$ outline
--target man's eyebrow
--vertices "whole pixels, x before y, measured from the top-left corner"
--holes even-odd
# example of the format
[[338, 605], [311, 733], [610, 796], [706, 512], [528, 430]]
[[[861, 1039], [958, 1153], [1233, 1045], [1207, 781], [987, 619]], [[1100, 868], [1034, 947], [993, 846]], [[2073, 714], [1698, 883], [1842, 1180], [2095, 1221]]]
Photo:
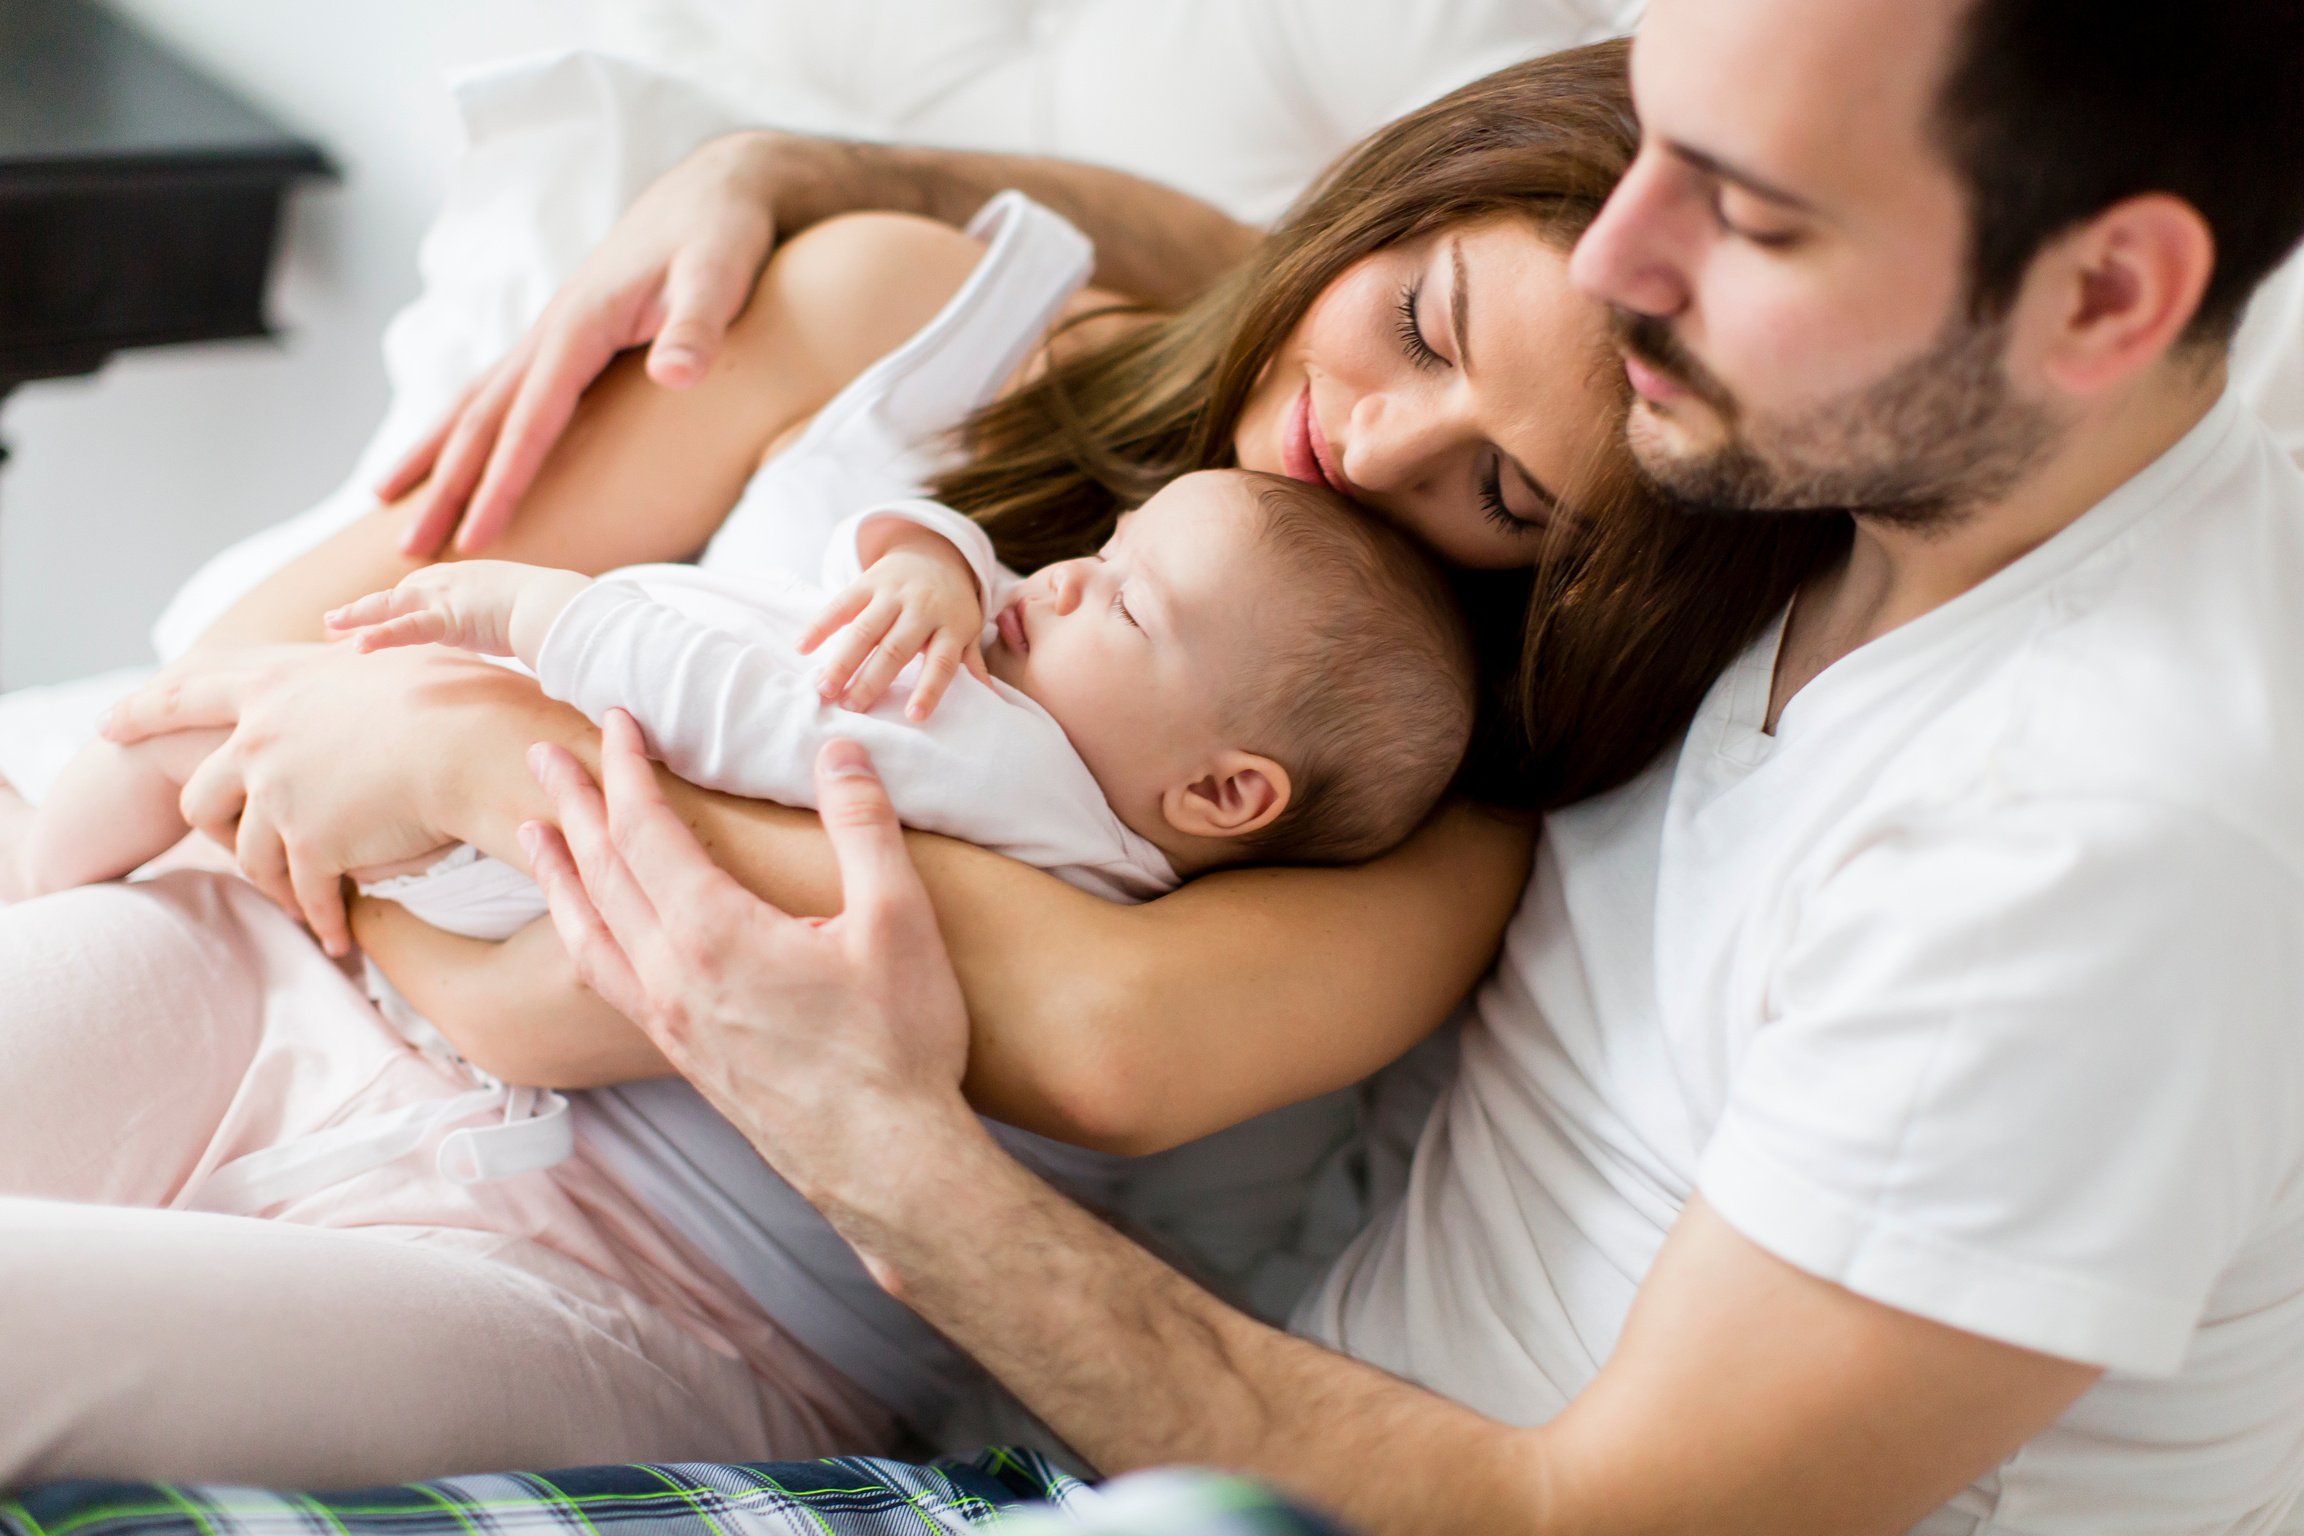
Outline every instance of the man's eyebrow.
[[1468, 337], [1468, 291], [1467, 268], [1460, 239], [1450, 243], [1449, 250], [1452, 268], [1451, 313], [1452, 331], [1457, 349], [1458, 366], [1468, 372], [1470, 368]]
[[1817, 213], [1816, 207], [1810, 200], [1702, 150], [1676, 141], [1666, 141], [1670, 152], [1687, 164], [1706, 174], [1739, 187], [1766, 200], [1806, 213]]

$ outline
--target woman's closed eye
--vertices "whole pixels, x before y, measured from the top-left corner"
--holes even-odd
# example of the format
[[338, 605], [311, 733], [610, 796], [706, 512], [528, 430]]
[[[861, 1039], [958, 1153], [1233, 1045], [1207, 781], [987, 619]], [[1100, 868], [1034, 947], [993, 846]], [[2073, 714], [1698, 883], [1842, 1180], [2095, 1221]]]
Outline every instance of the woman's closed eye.
[[1110, 604], [1111, 610], [1132, 627], [1141, 628], [1126, 606], [1124, 591], [1116, 590]]
[[1402, 346], [1413, 366], [1426, 371], [1445, 366], [1447, 361], [1424, 339], [1421, 331], [1419, 302], [1421, 290], [1421, 279], [1403, 285], [1396, 306], [1395, 330]]
[[1517, 514], [1510, 509], [1503, 494], [1501, 458], [1491, 453], [1479, 476], [1478, 495], [1483, 513], [1490, 523], [1509, 533], [1518, 534], [1535, 531], [1543, 526], [1541, 522]]

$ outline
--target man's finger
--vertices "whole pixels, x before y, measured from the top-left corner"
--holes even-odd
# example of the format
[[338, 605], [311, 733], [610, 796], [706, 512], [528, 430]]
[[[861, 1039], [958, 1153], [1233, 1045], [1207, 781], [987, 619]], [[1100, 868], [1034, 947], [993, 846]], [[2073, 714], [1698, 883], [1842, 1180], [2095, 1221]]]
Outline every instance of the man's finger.
[[852, 740], [836, 739], [825, 744], [815, 763], [820, 815], [832, 843], [843, 889], [843, 915], [858, 918], [872, 931], [906, 931], [922, 926], [932, 935], [935, 931], [933, 914], [922, 882], [909, 856], [894, 808], [865, 748]]
[[779, 909], [757, 897], [719, 867], [665, 801], [636, 723], [621, 709], [610, 711], [602, 735], [602, 784], [611, 835], [628, 868], [656, 910], [693, 914], [758, 907], [764, 916], [789, 921]]
[[640, 1022], [647, 1014], [647, 998], [627, 954], [588, 896], [567, 845], [557, 829], [542, 821], [523, 824], [519, 836], [530, 862], [531, 873], [546, 896], [552, 922], [583, 983], [626, 1017]]
[[540, 744], [530, 750], [529, 768], [552, 800], [559, 829], [591, 901], [628, 951], [638, 953], [664, 941], [658, 910], [633, 878], [611, 835], [605, 801], [598, 786], [574, 758], [558, 746]]

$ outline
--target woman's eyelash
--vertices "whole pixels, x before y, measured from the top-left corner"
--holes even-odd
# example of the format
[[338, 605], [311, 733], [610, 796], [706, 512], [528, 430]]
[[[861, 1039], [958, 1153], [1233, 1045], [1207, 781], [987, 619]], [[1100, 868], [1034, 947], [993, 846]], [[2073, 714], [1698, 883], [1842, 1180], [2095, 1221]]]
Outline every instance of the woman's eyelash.
[[1506, 504], [1502, 492], [1500, 467], [1492, 462], [1482, 473], [1479, 488], [1479, 499], [1484, 514], [1491, 523], [1509, 533], [1524, 533], [1538, 526], [1530, 520], [1514, 514]]
[[1116, 591], [1112, 599], [1111, 608], [1118, 616], [1132, 627], [1140, 627], [1126, 606], [1124, 599], [1124, 592]]
[[1424, 370], [1442, 366], [1445, 361], [1422, 337], [1419, 321], [1418, 301], [1420, 296], [1420, 282], [1411, 282], [1403, 286], [1396, 307], [1395, 329], [1405, 350], [1414, 366]]

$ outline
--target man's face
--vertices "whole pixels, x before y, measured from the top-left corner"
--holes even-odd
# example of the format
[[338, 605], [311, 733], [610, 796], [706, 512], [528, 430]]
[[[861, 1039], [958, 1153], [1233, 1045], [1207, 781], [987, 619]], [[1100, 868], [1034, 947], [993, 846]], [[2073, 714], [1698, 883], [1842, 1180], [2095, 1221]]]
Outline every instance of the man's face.
[[1964, 0], [1652, 0], [1634, 48], [1633, 84], [1646, 138], [1637, 161], [1575, 253], [1572, 271], [1580, 285], [1612, 305], [1635, 401], [1629, 431], [1636, 458], [1662, 489], [1696, 503], [1753, 509], [1852, 508], [1915, 522], [1941, 521], [2001, 493], [2039, 458], [2054, 435], [2050, 413], [2011, 383], [2004, 325], [1972, 319], [1967, 297], [1967, 210], [1961, 182], [1930, 136], [1930, 118], [1965, 8]]

